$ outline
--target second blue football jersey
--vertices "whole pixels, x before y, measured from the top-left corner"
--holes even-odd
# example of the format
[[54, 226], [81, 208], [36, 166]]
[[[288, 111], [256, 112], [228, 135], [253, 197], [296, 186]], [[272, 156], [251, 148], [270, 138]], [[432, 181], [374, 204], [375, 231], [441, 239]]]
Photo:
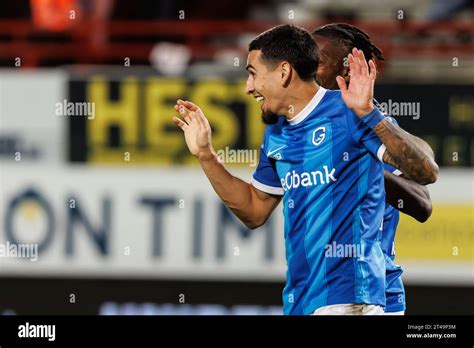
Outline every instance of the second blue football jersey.
[[[399, 211], [389, 204], [387, 202], [385, 206], [383, 225], [383, 229], [381, 242], [382, 248], [386, 261], [386, 305], [385, 312], [398, 312], [405, 311], [406, 307], [404, 286], [401, 277], [403, 271], [401, 266], [395, 263], [395, 236], [399, 221]], [[400, 171], [391, 165], [385, 164], [383, 168], [396, 175], [401, 175]]]

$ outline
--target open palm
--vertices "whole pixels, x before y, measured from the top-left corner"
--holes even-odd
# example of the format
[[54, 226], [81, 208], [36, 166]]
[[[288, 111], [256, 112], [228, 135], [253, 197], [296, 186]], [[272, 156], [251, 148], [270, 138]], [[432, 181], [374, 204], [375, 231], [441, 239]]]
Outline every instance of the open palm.
[[359, 117], [370, 113], [373, 109], [373, 104], [374, 84], [376, 76], [376, 67], [372, 60], [369, 61], [370, 71], [364, 56], [363, 51], [353, 48], [352, 54], [348, 54], [348, 59], [350, 71], [350, 77], [349, 86], [347, 86], [345, 80], [339, 76], [337, 78], [337, 82], [340, 89], [342, 97], [347, 106], [355, 112]]
[[179, 112], [184, 119], [184, 121], [177, 117], [173, 117], [173, 122], [183, 130], [187, 146], [189, 150], [194, 156], [198, 157], [203, 153], [207, 153], [211, 151], [211, 128], [207, 119], [198, 106], [188, 101], [178, 100], [175, 106], [175, 110]]

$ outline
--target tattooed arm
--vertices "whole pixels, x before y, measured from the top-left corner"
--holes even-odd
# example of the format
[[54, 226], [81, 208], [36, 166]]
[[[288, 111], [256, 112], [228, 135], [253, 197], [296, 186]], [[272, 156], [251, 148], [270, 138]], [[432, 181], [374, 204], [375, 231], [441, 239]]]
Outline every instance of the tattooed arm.
[[407, 177], [422, 185], [433, 183], [437, 180], [439, 169], [435, 161], [433, 152], [428, 144], [421, 139], [406, 132], [402, 128], [385, 119], [375, 125], [373, 129], [382, 141], [386, 148], [383, 157], [383, 161], [400, 169], [404, 174]]
[[399, 127], [386, 120], [379, 110], [373, 106], [373, 97], [374, 83], [376, 76], [376, 68], [374, 63], [371, 59], [368, 66], [362, 51], [354, 47], [351, 55], [350, 53], [348, 58], [351, 74], [348, 87], [343, 77], [339, 76], [336, 79], [341, 92], [342, 97], [347, 106], [361, 119], [370, 127], [372, 128], [382, 141], [386, 149], [383, 155], [384, 162], [392, 165], [401, 170], [407, 177], [420, 184], [424, 185], [432, 183], [437, 180], [439, 169], [433, 158], [433, 153], [427, 144], [420, 139], [404, 131]]

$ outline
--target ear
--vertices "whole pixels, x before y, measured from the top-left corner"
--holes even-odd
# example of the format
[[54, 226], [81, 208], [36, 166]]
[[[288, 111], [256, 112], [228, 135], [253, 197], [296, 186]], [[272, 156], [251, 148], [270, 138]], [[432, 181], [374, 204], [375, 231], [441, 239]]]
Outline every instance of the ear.
[[340, 72], [339, 76], [342, 76], [347, 84], [350, 80], [350, 70], [349, 66], [344, 66], [344, 64]]
[[280, 72], [281, 76], [280, 77], [281, 85], [283, 86], [287, 86], [291, 80], [292, 73], [292, 69], [291, 65], [287, 62], [282, 62], [280, 66]]

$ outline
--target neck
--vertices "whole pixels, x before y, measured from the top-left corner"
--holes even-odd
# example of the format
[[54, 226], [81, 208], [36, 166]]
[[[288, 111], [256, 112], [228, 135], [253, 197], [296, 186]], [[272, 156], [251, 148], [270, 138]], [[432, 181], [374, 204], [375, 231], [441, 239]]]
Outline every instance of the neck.
[[287, 120], [290, 120], [297, 115], [298, 115], [311, 100], [317, 92], [320, 87], [316, 82], [307, 83], [305, 82], [292, 89], [291, 93], [287, 97], [287, 103], [288, 107], [282, 115], [286, 116]]

